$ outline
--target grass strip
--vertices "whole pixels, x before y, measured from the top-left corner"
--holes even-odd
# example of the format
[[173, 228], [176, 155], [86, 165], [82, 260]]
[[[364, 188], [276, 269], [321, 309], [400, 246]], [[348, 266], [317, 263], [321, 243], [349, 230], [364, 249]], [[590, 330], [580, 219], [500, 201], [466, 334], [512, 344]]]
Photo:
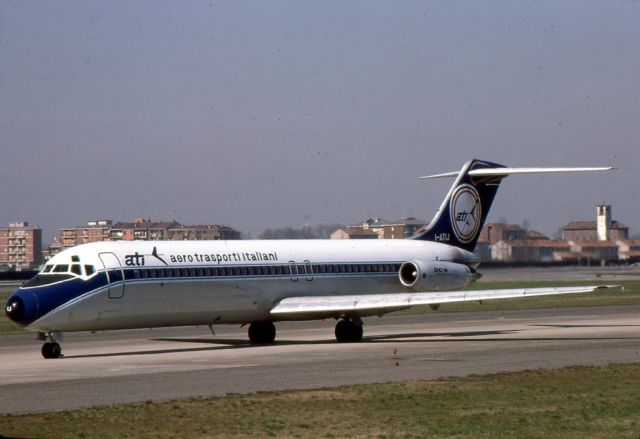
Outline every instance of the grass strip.
[[153, 402], [41, 414], [0, 416], [0, 434], [9, 437], [57, 438], [62, 437], [159, 437], [197, 438], [202, 437], [365, 437], [388, 438], [439, 437], [474, 438], [516, 437], [539, 438], [557, 437], [570, 438], [637, 438], [640, 432], [640, 364], [624, 364], [595, 367], [575, 367], [389, 384], [344, 386], [332, 389], [275, 392], [162, 402]]

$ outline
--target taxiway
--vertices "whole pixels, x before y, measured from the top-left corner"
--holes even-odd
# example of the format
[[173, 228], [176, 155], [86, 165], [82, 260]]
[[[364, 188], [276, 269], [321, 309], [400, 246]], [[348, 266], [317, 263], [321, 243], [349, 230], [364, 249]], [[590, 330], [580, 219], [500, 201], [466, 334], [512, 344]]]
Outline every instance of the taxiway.
[[40, 412], [150, 400], [163, 400], [260, 391], [327, 387], [348, 384], [399, 381], [575, 365], [591, 365], [640, 361], [640, 306], [621, 306], [566, 309], [460, 313], [430, 313], [418, 315], [393, 315], [365, 320], [365, 341], [357, 344], [337, 344], [333, 337], [333, 321], [320, 322], [278, 323], [277, 344], [268, 346], [250, 346], [246, 340], [246, 328], [219, 326], [214, 337], [206, 327], [119, 331], [91, 334], [66, 334], [63, 343], [64, 358], [45, 361], [40, 354], [40, 344], [33, 334], [0, 337], [0, 413]]

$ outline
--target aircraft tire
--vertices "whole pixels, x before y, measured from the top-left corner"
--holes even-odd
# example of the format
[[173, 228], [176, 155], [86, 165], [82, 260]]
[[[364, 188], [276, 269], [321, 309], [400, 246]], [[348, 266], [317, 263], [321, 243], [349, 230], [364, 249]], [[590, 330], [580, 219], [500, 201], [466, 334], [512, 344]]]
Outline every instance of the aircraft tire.
[[335, 336], [338, 343], [355, 342], [360, 342], [363, 337], [363, 325], [359, 325], [350, 320], [341, 319], [336, 325], [335, 328]]
[[62, 355], [61, 346], [57, 343], [48, 342], [43, 344], [41, 351], [44, 358], [47, 359], [59, 358]]
[[251, 344], [270, 344], [274, 343], [276, 335], [276, 330], [275, 325], [271, 322], [254, 322], [249, 325], [248, 334], [249, 340]]

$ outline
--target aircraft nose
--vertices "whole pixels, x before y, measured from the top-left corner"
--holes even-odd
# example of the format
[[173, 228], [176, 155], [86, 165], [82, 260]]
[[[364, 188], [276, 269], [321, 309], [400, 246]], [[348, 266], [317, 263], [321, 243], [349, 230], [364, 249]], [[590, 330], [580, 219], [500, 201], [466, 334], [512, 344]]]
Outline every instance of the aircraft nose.
[[5, 313], [8, 318], [15, 323], [24, 326], [28, 325], [37, 318], [38, 306], [37, 299], [31, 294], [25, 294], [19, 290], [11, 296], [6, 303], [5, 308]]
[[7, 301], [5, 309], [5, 313], [9, 319], [17, 323], [23, 320], [25, 313], [24, 301], [18, 297], [12, 297]]

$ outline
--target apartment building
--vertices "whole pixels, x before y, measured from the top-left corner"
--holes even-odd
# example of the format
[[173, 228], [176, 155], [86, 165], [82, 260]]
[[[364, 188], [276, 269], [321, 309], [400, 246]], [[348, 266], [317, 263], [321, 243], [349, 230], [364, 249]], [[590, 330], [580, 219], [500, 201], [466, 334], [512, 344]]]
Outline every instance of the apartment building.
[[225, 240], [240, 239], [240, 232], [228, 226], [222, 225], [183, 225], [175, 221], [154, 221], [137, 216], [133, 222], [118, 222], [114, 224], [112, 220], [101, 220], [89, 221], [86, 226], [80, 226], [60, 229], [59, 239], [51, 247], [51, 255], [70, 247], [91, 242], [127, 240]]
[[92, 242], [96, 242], [109, 240], [112, 224], [112, 220], [95, 220], [93, 221], [89, 221], [86, 226], [80, 226], [60, 229], [59, 234], [60, 249], [66, 249], [78, 245]]
[[22, 221], [10, 223], [7, 228], [0, 228], [0, 265], [19, 270], [36, 267], [42, 263], [42, 230], [38, 227], [31, 227], [28, 222]]

